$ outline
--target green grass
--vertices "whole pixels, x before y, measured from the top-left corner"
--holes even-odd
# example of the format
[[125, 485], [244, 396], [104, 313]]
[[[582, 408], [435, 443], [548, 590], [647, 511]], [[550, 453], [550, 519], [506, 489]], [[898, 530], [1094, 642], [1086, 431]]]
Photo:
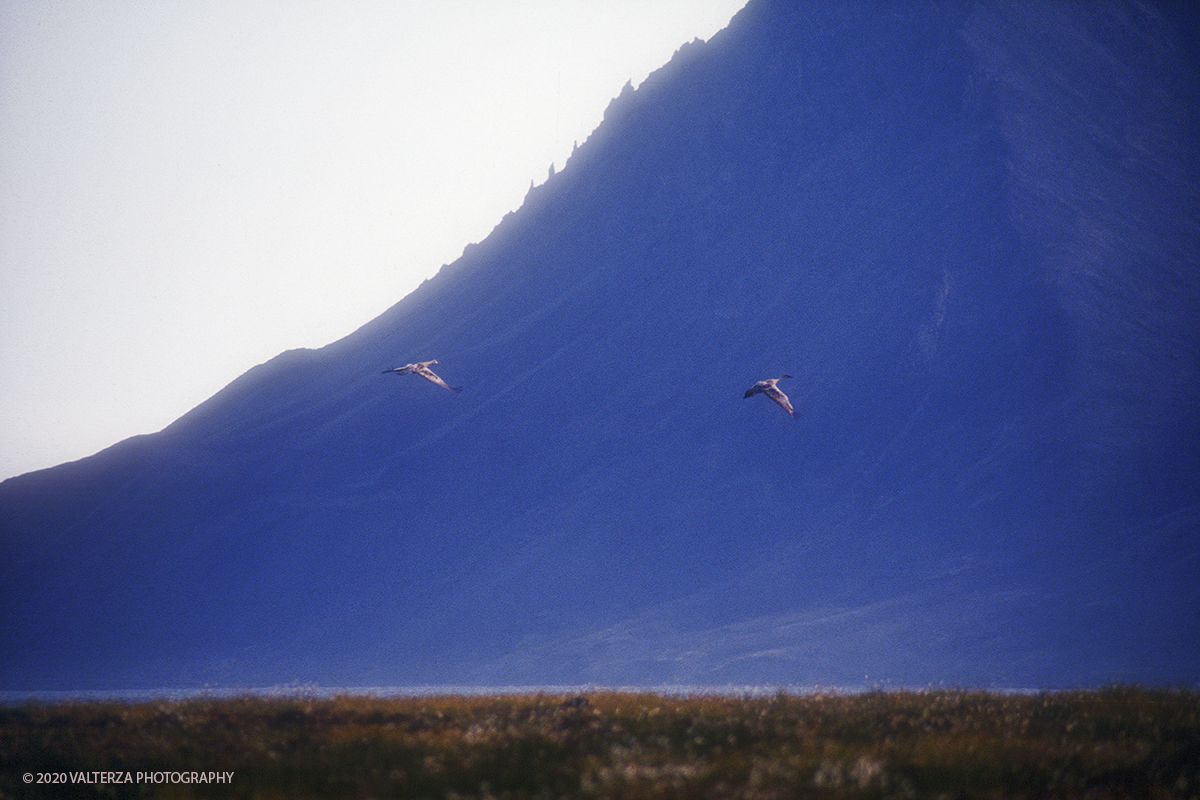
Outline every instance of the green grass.
[[[0, 798], [74, 797], [281, 798], [355, 797], [636, 798], [988, 798], [1200, 798], [1200, 697], [1195, 692], [1116, 689], [1016, 696], [972, 691], [880, 692], [852, 695], [741, 697], [595, 692], [579, 707], [564, 705], [565, 696], [531, 695], [386, 699], [348, 695], [328, 699], [251, 697], [142, 703], [86, 702], [0, 708]], [[23, 783], [23, 773], [233, 771], [232, 784], [101, 784], [53, 786]]]

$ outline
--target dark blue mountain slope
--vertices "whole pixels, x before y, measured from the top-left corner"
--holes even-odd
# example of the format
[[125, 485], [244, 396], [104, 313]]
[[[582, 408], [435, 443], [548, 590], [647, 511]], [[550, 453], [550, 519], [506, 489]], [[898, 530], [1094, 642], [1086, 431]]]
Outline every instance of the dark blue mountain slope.
[[[1, 485], [0, 684], [8, 688], [88, 688], [313, 681], [333, 685], [421, 683], [857, 683], [1067, 686], [1112, 682], [1193, 683], [1200, 679], [1200, 512], [1196, 159], [1196, 13], [1172, 4], [811, 3], [753, 0], [720, 35], [683, 47], [669, 64], [612, 102], [599, 129], [482, 242], [360, 331], [317, 351], [292, 351], [252, 370], [162, 432]], [[753, 381], [786, 373], [797, 422], [764, 398], [741, 399]], [[380, 370], [431, 357], [460, 394]]]

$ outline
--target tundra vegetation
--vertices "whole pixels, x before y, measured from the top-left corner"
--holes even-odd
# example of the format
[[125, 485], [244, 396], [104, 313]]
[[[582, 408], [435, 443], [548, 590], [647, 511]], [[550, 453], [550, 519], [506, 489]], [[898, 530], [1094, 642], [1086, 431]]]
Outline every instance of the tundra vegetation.
[[[1187, 798], [1200, 796], [1200, 696], [1194, 691], [1119, 687], [1099, 690], [1024, 694], [942, 690], [759, 696], [687, 695], [598, 691], [577, 697], [547, 694], [389, 698], [362, 695], [210, 698], [177, 701], [36, 703], [0, 708], [0, 797], [321, 798], [794, 798]], [[233, 772], [230, 784], [24, 783], [23, 774], [188, 772], [199, 770]]]

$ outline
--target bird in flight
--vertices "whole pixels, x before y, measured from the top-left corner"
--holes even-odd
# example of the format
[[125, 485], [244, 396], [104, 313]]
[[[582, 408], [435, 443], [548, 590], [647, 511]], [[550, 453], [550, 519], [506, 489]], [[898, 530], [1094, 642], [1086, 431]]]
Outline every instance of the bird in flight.
[[429, 368], [431, 364], [436, 364], [439, 362], [435, 359], [430, 361], [415, 363], [393, 368], [388, 370], [384, 370], [382, 374], [393, 373], [400, 375], [416, 374], [446, 389], [456, 392], [462, 391], [462, 387], [451, 387], [441, 378]]
[[744, 393], [744, 399], [760, 393], [765, 395], [781, 407], [794, 419], [796, 418], [793, 408], [788, 398], [777, 386], [778, 381], [792, 376], [786, 374], [778, 378], [758, 381]]

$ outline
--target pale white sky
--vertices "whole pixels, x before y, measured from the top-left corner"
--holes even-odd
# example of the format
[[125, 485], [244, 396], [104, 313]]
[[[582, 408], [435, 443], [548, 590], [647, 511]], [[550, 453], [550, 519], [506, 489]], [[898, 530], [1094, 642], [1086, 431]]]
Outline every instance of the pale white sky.
[[686, 41], [711, 38], [746, 0], [0, 0], [0, 479], [89, 455], [130, 435], [158, 431], [250, 368], [289, 348], [323, 346], [369, 321], [486, 235], [554, 165], [561, 170], [576, 141], [583, 143], [628, 79], [636, 86]]

